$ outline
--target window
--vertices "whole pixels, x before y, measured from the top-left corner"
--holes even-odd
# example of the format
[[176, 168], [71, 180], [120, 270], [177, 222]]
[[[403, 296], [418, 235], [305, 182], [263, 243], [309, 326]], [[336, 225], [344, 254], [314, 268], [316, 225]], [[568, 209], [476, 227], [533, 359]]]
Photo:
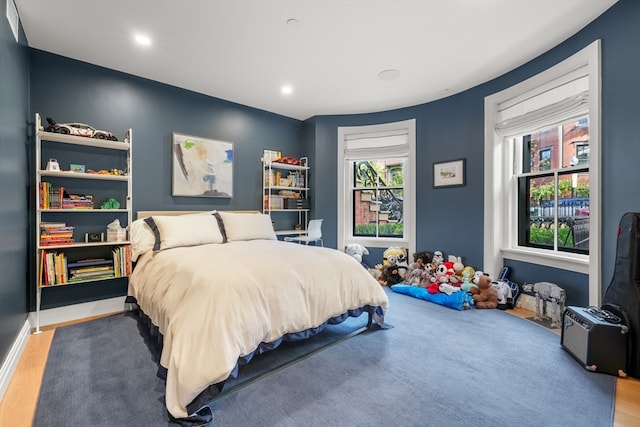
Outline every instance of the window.
[[551, 150], [550, 148], [546, 148], [544, 149], [540, 149], [539, 152], [539, 169], [542, 170], [547, 170], [551, 169]]
[[360, 237], [381, 237], [404, 238], [404, 170], [405, 158], [397, 159], [355, 160], [349, 162], [351, 167], [353, 180], [351, 189], [353, 204], [353, 236]]
[[344, 166], [339, 172], [338, 219], [338, 243], [340, 248], [349, 243], [358, 243], [371, 247], [401, 246], [415, 252], [415, 173], [414, 169], [415, 147], [415, 119], [407, 121], [373, 126], [344, 127], [338, 128], [338, 162]]
[[572, 158], [571, 166], [579, 165], [580, 166], [587, 165], [589, 156], [589, 149], [588, 142], [584, 141], [576, 141], [575, 150], [575, 162]]
[[[589, 188], [588, 143], [589, 130], [587, 119], [578, 119], [519, 137], [509, 139], [508, 143], [515, 146], [515, 174], [518, 198], [518, 245], [555, 251], [588, 254], [589, 232]], [[576, 141], [580, 142], [580, 157], [576, 151]], [[529, 159], [540, 158], [539, 165]]]
[[484, 269], [488, 271], [501, 271], [505, 258], [587, 274], [589, 278], [589, 304], [600, 306], [601, 291], [600, 270], [600, 173], [599, 164], [600, 142], [600, 41], [595, 42], [553, 67], [516, 85], [485, 98], [485, 220]]

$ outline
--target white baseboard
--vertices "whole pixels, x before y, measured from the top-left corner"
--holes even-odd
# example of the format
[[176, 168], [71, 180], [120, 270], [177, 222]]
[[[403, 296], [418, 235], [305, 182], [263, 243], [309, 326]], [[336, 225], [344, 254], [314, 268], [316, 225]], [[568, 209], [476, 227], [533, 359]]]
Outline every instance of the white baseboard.
[[29, 322], [27, 319], [24, 324], [9, 351], [0, 368], [0, 400], [1, 402], [7, 389], [10, 381], [19, 361], [29, 336], [31, 327]]
[[[125, 303], [125, 296], [94, 301], [44, 310], [40, 310], [39, 323], [39, 327], [78, 320], [94, 316], [125, 311], [130, 309], [130, 304]], [[36, 311], [29, 313], [29, 320], [32, 328], [36, 328]]]

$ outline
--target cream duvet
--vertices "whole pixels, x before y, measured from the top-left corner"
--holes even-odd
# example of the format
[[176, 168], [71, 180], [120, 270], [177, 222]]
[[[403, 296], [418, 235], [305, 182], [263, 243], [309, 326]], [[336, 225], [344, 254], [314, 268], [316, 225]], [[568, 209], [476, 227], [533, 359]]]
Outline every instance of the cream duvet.
[[209, 386], [226, 380], [240, 357], [252, 353], [262, 342], [270, 343], [288, 333], [300, 332], [323, 324], [327, 319], [361, 307], [377, 308], [383, 315], [389, 306], [387, 296], [376, 280], [354, 258], [334, 249], [301, 245], [274, 240], [250, 240], [227, 243], [182, 247], [147, 253], [139, 259], [129, 282], [129, 295], [135, 297], [139, 306], [164, 336], [160, 365], [167, 369], [166, 388], [166, 407], [175, 418], [188, 417], [186, 406]]

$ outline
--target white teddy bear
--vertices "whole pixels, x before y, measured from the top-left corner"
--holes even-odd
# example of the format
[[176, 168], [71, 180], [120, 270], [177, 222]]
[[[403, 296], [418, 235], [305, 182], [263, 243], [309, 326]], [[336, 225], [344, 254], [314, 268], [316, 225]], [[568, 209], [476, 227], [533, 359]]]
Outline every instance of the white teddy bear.
[[368, 255], [369, 253], [366, 247], [360, 244], [355, 243], [351, 243], [346, 245], [345, 249], [345, 253], [351, 256], [361, 263], [363, 262], [363, 255]]

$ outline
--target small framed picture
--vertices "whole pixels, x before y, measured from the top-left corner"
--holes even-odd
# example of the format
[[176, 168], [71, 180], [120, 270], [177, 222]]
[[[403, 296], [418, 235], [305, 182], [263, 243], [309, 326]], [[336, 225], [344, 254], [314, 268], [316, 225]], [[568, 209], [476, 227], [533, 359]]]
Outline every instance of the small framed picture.
[[461, 186], [465, 186], [465, 159], [455, 160], [446, 162], [434, 163], [433, 168], [434, 188], [444, 187]]
[[77, 164], [70, 164], [70, 171], [73, 172], [80, 173], [84, 173], [85, 171], [85, 165]]

